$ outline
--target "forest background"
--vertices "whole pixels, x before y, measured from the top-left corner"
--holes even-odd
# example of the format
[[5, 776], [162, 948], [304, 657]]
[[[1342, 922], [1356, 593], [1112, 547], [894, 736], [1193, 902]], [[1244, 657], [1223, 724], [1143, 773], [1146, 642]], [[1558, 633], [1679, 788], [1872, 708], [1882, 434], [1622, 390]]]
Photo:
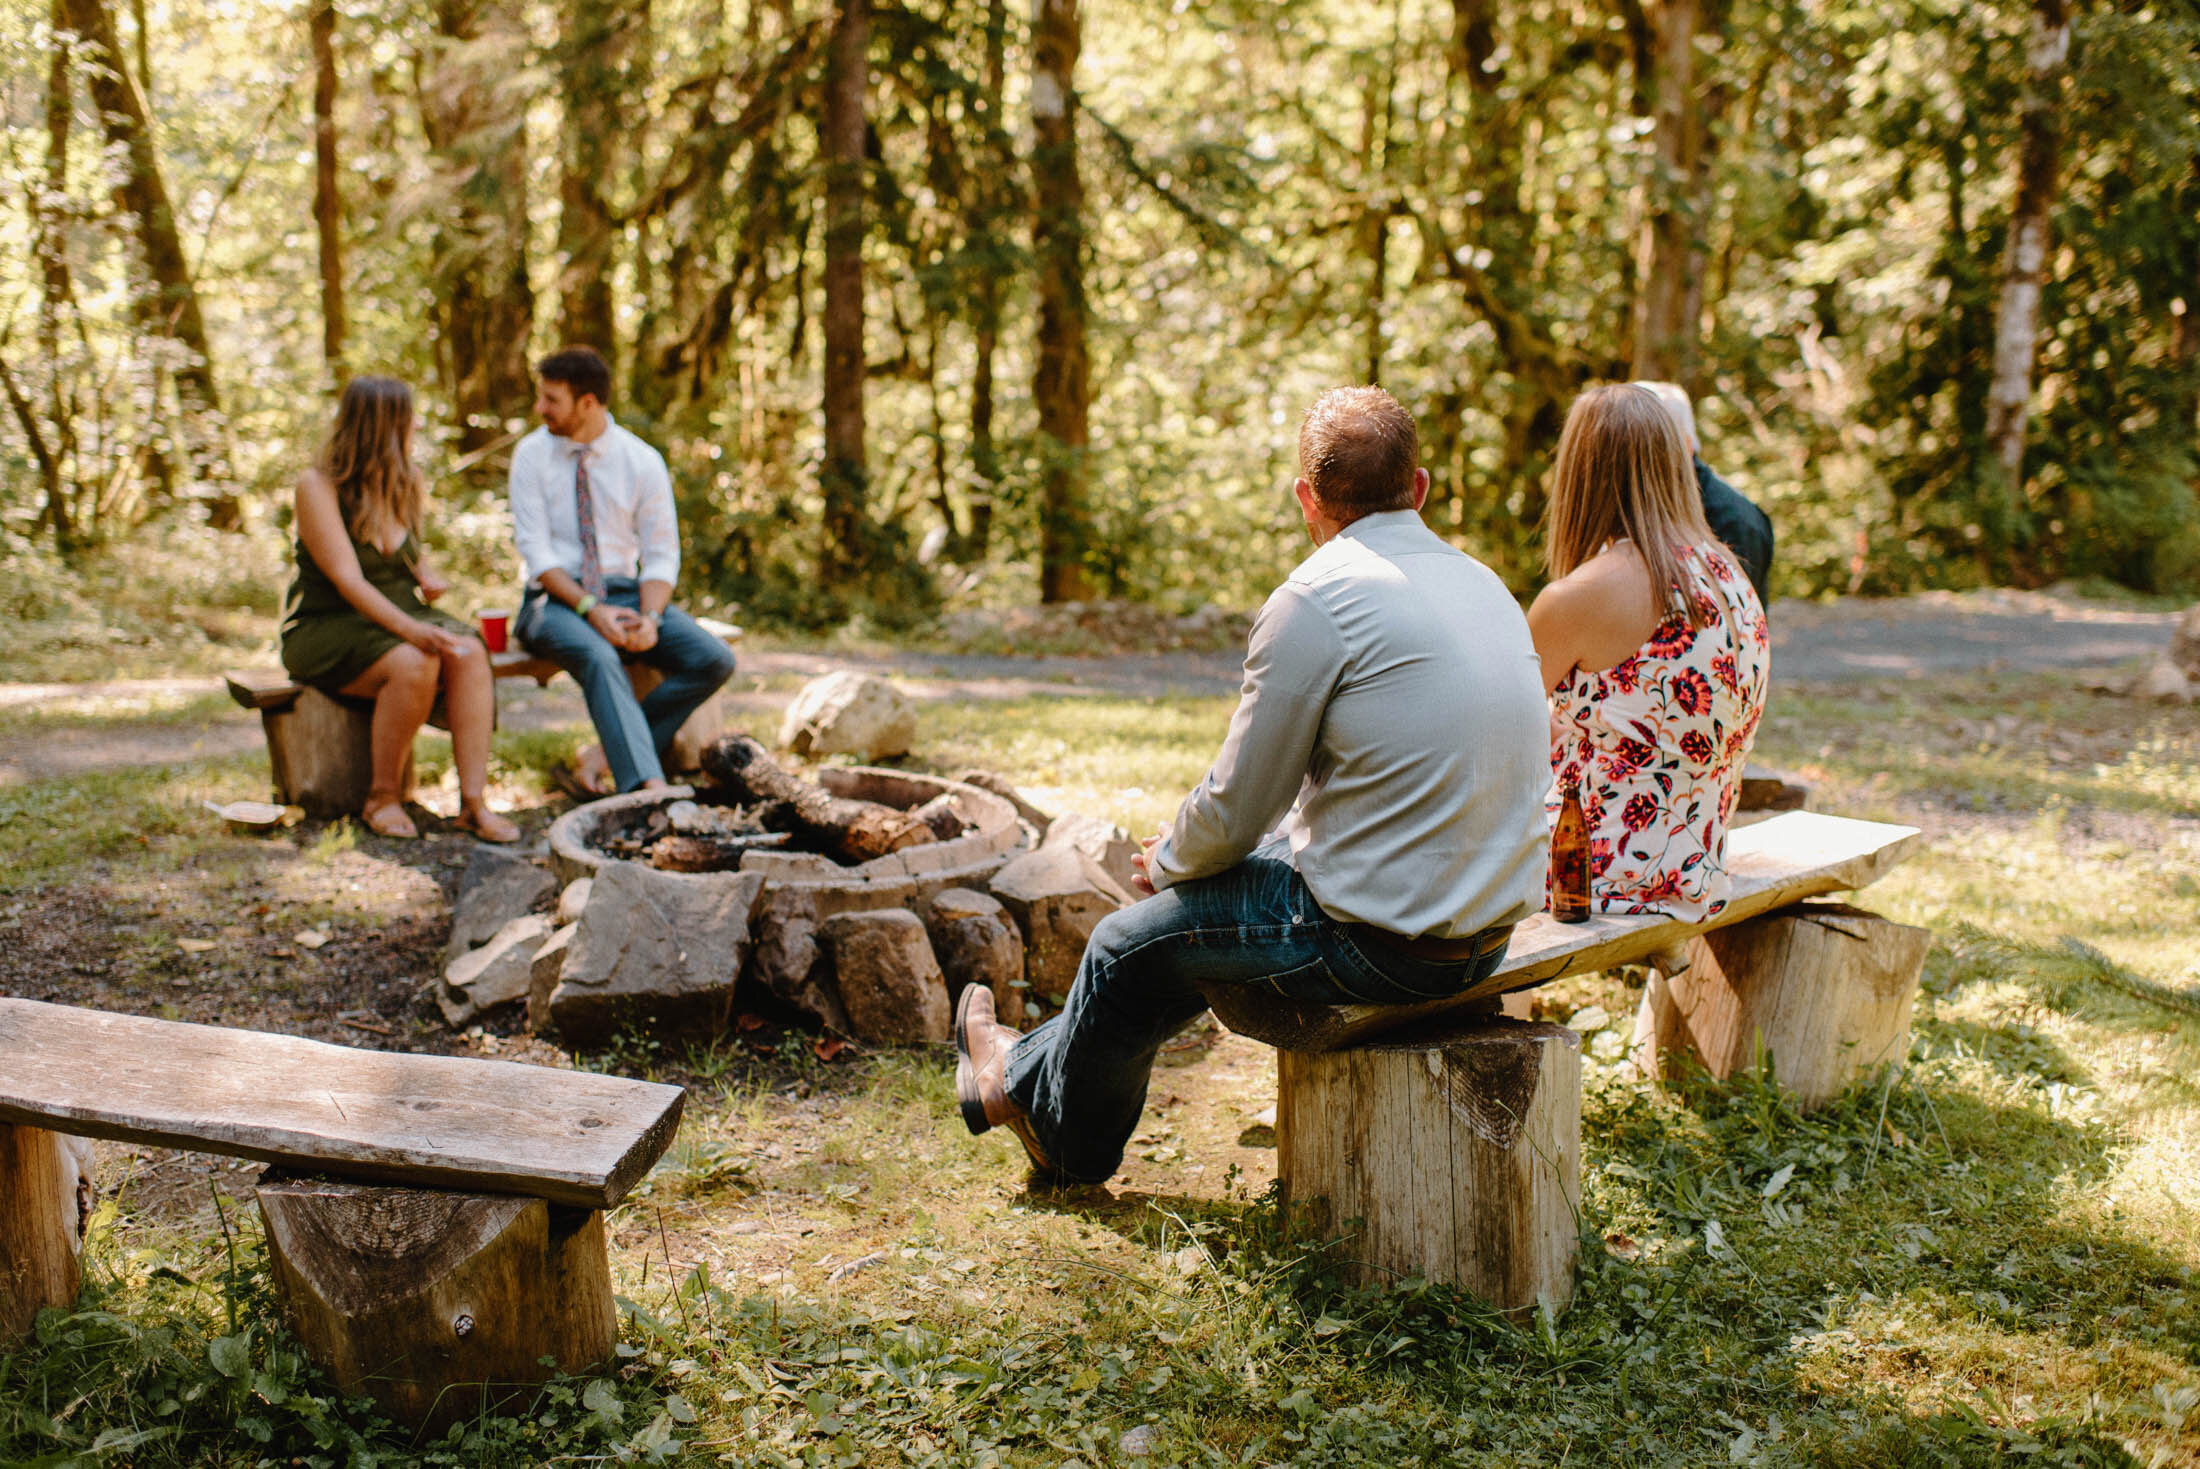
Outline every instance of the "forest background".
[[681, 501], [690, 600], [778, 625], [911, 624], [945, 607], [1101, 598], [1251, 606], [1304, 547], [1287, 486], [1298, 414], [1322, 386], [1376, 380], [1416, 411], [1435, 482], [1431, 521], [1525, 590], [1536, 582], [1544, 476], [1569, 399], [1600, 379], [1672, 377], [1698, 393], [1707, 456], [1777, 522], [1780, 591], [1804, 594], [2079, 580], [2189, 596], [2200, 589], [2200, 4], [1949, 0], [1037, 0], [601, 0], [0, 0], [5, 130], [0, 169], [0, 608], [33, 624], [179, 545], [204, 597], [273, 610], [292, 486], [350, 373], [396, 372], [419, 389], [436, 540], [474, 593], [508, 598], [516, 579], [502, 516], [503, 456], [528, 419], [532, 356], [580, 340], [613, 358], [619, 419], [665, 448]]

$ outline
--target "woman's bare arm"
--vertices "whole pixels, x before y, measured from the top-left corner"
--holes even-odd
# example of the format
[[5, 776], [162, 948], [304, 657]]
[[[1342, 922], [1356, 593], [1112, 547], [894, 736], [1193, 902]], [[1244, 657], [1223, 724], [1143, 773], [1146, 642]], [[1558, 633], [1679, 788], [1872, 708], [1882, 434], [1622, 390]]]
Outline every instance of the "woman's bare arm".
[[1593, 673], [1613, 667], [1638, 650], [1655, 630], [1661, 613], [1650, 594], [1648, 574], [1639, 557], [1623, 544], [1598, 555], [1564, 578], [1545, 587], [1528, 610], [1528, 619], [1547, 691], [1555, 690], [1577, 669]]
[[438, 654], [457, 651], [457, 638], [439, 627], [412, 617], [397, 607], [364, 576], [344, 522], [334, 489], [318, 471], [308, 470], [300, 479], [296, 494], [296, 520], [300, 542], [313, 560], [349, 604], [364, 617], [421, 650]]

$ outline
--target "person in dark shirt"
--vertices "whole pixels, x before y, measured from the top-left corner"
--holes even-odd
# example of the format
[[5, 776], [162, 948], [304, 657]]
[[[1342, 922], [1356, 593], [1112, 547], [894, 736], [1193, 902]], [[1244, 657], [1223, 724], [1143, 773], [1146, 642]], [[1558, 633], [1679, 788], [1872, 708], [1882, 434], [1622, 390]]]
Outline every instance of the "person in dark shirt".
[[1706, 521], [1715, 536], [1734, 553], [1761, 602], [1769, 609], [1768, 580], [1774, 545], [1774, 532], [1768, 515], [1710, 468], [1703, 459], [1690, 398], [1677, 384], [1644, 380], [1635, 384], [1655, 394], [1679, 427], [1693, 457], [1693, 467]]

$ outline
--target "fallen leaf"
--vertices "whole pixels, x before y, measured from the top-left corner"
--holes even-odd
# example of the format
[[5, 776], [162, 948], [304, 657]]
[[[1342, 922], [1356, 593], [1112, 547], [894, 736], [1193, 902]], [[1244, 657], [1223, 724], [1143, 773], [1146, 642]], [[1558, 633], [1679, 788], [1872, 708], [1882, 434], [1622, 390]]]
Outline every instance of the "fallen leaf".
[[212, 950], [217, 946], [213, 941], [200, 939], [186, 938], [181, 938], [177, 940], [177, 947], [185, 953], [204, 953]]
[[739, 1031], [746, 1033], [763, 1029], [771, 1023], [765, 1018], [752, 1012], [742, 1012], [735, 1017], [735, 1028]]
[[1631, 1263], [1640, 1258], [1642, 1252], [1640, 1244], [1623, 1233], [1616, 1232], [1605, 1235], [1605, 1242], [1608, 1252], [1615, 1258], [1627, 1263]]
[[812, 1048], [817, 1059], [821, 1062], [831, 1062], [847, 1049], [847, 1041], [837, 1037], [823, 1037], [814, 1042]]
[[330, 942], [331, 936], [326, 932], [318, 929], [308, 928], [293, 935], [293, 942], [303, 949], [316, 950]]

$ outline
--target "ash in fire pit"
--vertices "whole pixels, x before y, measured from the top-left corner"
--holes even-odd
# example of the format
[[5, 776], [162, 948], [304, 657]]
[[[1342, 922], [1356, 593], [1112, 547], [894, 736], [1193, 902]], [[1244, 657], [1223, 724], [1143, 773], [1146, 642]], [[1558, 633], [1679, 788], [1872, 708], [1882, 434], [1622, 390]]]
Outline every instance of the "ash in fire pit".
[[599, 829], [596, 844], [606, 856], [643, 863], [661, 870], [684, 872], [735, 871], [748, 851], [786, 848], [792, 839], [791, 832], [767, 830], [757, 808], [701, 804], [694, 800], [678, 800], [666, 805], [633, 809]]

